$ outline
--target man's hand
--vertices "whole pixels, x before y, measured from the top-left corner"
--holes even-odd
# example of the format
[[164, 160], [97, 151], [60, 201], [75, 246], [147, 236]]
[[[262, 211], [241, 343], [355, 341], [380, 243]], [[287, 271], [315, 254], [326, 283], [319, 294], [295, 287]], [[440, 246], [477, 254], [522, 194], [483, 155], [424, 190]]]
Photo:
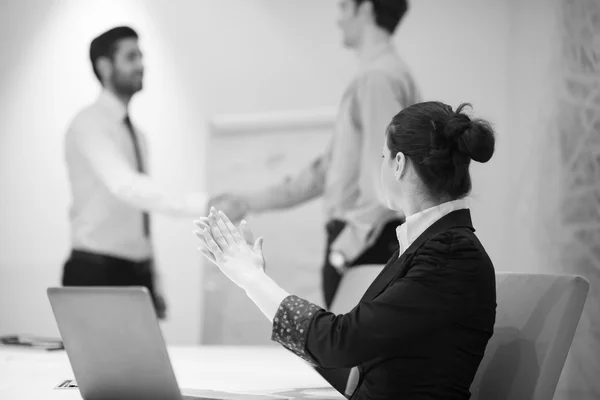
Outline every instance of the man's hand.
[[250, 210], [248, 202], [242, 196], [230, 193], [225, 193], [214, 197], [209, 200], [208, 209], [214, 207], [219, 210], [221, 210], [235, 223], [241, 221], [247, 214]]
[[154, 259], [152, 259], [149, 266], [152, 282], [153, 287], [152, 294], [152, 298], [155, 309], [157, 314], [157, 318], [160, 320], [166, 319], [167, 311], [167, 307], [165, 299], [163, 293], [162, 285], [162, 281], [161, 277], [156, 268], [156, 265]]
[[161, 320], [165, 320], [166, 318], [167, 312], [167, 308], [165, 300], [163, 296], [160, 292], [155, 292], [154, 297], [154, 302], [157, 315], [158, 319]]

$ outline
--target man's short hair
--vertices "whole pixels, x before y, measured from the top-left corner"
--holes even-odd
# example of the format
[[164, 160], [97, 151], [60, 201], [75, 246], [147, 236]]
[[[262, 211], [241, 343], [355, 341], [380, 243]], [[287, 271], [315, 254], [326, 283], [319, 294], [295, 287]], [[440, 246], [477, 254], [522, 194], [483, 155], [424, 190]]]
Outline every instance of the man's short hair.
[[370, 1], [372, 3], [376, 21], [376, 24], [381, 28], [387, 31], [388, 33], [393, 34], [408, 9], [408, 0], [354, 0], [357, 6], [366, 1]]
[[126, 26], [120, 26], [111, 29], [103, 33], [94, 39], [92, 41], [90, 45], [90, 58], [95, 76], [101, 81], [101, 78], [96, 66], [97, 60], [101, 57], [105, 57], [112, 59], [116, 50], [118, 41], [129, 38], [138, 39], [138, 33], [133, 29]]

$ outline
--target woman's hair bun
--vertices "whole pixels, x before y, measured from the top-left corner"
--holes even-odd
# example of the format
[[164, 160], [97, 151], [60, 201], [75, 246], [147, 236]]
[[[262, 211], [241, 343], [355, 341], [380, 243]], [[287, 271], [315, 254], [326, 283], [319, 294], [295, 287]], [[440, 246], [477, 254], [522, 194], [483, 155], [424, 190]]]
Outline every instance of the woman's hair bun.
[[455, 141], [457, 150], [461, 153], [475, 161], [482, 163], [489, 161], [494, 153], [495, 145], [495, 138], [493, 128], [487, 121], [479, 119], [471, 119], [467, 114], [463, 113], [464, 107], [471, 107], [469, 103], [464, 103], [459, 106], [455, 112], [451, 114], [446, 122], [444, 132], [446, 139]]

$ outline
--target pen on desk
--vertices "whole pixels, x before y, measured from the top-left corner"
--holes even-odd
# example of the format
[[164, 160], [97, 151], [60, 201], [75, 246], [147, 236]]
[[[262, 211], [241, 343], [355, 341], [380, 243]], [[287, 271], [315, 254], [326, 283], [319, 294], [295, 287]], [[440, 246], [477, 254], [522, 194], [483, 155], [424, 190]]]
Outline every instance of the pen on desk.
[[47, 350], [47, 351], [62, 350], [64, 349], [64, 344], [60, 341], [43, 341], [39, 339], [15, 336], [8, 336], [0, 338], [0, 343], [7, 345], [19, 346], [26, 347], [41, 348]]

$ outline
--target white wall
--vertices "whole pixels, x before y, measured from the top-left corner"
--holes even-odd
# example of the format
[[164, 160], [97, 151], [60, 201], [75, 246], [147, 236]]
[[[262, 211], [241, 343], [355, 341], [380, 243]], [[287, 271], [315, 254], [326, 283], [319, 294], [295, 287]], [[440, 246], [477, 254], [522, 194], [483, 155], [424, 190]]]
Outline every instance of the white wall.
[[558, 162], [559, 154], [557, 140], [553, 134], [555, 124], [557, 87], [559, 80], [561, 42], [557, 19], [559, 15], [559, 0], [529, 0], [524, 2], [514, 1], [511, 10], [510, 62], [508, 66], [509, 91], [507, 100], [509, 116], [507, 128], [512, 134], [510, 152], [511, 158], [507, 165], [511, 183], [512, 201], [508, 201], [508, 215], [512, 215], [519, 224], [511, 223], [512, 228], [506, 227], [510, 232], [506, 244], [511, 251], [519, 255], [519, 264], [512, 269], [530, 272], [541, 272], [553, 269], [548, 261], [557, 255], [553, 251], [560, 251], [560, 246], [550, 242], [553, 238], [559, 218], [556, 211], [560, 209], [559, 171], [564, 167]]
[[[205, 118], [222, 113], [246, 113], [334, 107], [355, 68], [353, 55], [342, 49], [335, 23], [337, 2], [318, 0], [237, 0], [171, 1], [147, 0], [77, 1], [17, 0], [0, 4], [0, 45], [4, 62], [0, 64], [0, 183], [0, 334], [12, 332], [55, 334], [55, 328], [43, 289], [59, 282], [60, 268], [68, 250], [67, 210], [69, 198], [61, 144], [66, 123], [77, 109], [95, 97], [97, 88], [86, 57], [90, 39], [97, 33], [119, 23], [129, 23], [139, 31], [147, 63], [146, 88], [133, 103], [133, 117], [150, 135], [153, 170], [158, 180], [177, 189], [204, 186]], [[427, 98], [442, 100], [456, 106], [463, 101], [473, 102], [476, 113], [495, 121], [498, 131], [498, 153], [490, 164], [473, 167], [476, 207], [473, 215], [481, 237], [500, 269], [510, 269], [503, 250], [509, 179], [507, 167], [511, 134], [507, 128], [507, 73], [509, 3], [490, 0], [416, 0], [397, 35], [399, 49], [413, 69]], [[172, 317], [164, 327], [170, 343], [194, 343], [199, 337], [201, 273], [189, 222], [156, 218], [156, 243], [159, 262], [164, 267]]]

